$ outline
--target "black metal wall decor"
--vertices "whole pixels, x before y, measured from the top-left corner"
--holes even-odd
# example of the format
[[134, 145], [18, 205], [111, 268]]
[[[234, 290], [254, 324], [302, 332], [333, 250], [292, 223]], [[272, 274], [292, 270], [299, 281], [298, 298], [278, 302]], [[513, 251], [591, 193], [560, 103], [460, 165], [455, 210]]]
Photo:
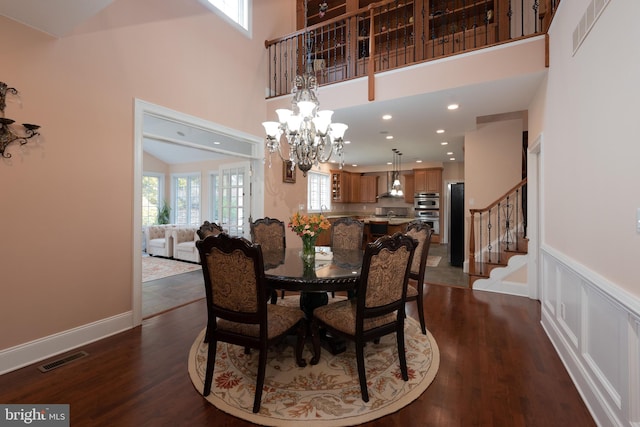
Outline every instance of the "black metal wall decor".
[[6, 97], [7, 93], [18, 96], [18, 92], [17, 89], [10, 87], [4, 82], [0, 82], [0, 157], [8, 158], [12, 157], [12, 155], [6, 151], [7, 146], [16, 140], [21, 145], [27, 144], [28, 140], [38, 135], [37, 129], [41, 126], [27, 123], [22, 124], [22, 129], [18, 126], [12, 124], [16, 121], [5, 117]]

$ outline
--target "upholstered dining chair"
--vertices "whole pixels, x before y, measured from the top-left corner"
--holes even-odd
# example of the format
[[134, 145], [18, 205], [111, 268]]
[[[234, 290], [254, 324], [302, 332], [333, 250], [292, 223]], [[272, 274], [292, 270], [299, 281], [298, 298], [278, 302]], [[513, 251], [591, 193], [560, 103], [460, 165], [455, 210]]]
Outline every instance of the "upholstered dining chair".
[[[331, 227], [331, 237], [330, 244], [333, 251], [339, 251], [343, 249], [358, 249], [362, 248], [364, 227], [364, 223], [353, 218], [349, 217], [343, 217], [334, 221]], [[335, 292], [332, 292], [332, 297], [335, 297]]]
[[258, 365], [253, 412], [259, 412], [267, 362], [267, 349], [290, 333], [297, 331], [296, 359], [299, 366], [306, 366], [302, 353], [306, 332], [304, 313], [298, 308], [282, 306], [268, 303], [262, 251], [260, 247], [241, 237], [232, 237], [223, 232], [216, 237], [209, 237], [196, 242], [202, 261], [207, 307], [207, 325], [208, 351], [203, 396], [210, 395], [218, 341], [230, 343], [245, 347], [245, 351], [253, 347], [259, 350]]
[[[286, 236], [285, 232], [286, 228], [284, 222], [275, 218], [265, 217], [253, 221], [250, 226], [250, 231], [252, 242], [260, 244], [263, 251], [275, 252], [280, 250], [284, 251], [286, 247]], [[275, 303], [275, 299], [277, 299], [277, 294], [272, 295], [272, 302]], [[281, 291], [281, 297], [284, 298], [285, 292]]]
[[417, 301], [418, 312], [422, 333], [426, 335], [426, 329], [424, 317], [424, 305], [423, 301], [424, 289], [424, 279], [426, 270], [426, 266], [433, 229], [426, 223], [419, 220], [414, 220], [407, 225], [406, 231], [406, 235], [414, 239], [418, 242], [413, 258], [409, 275], [409, 284], [407, 290], [407, 301]]
[[216, 223], [212, 223], [206, 220], [200, 227], [197, 231], [198, 236], [200, 239], [204, 239], [210, 235], [216, 236], [224, 231], [222, 227]]
[[362, 398], [365, 403], [369, 401], [364, 361], [364, 346], [367, 341], [376, 341], [384, 335], [395, 333], [402, 377], [406, 382], [408, 378], [404, 339], [405, 302], [410, 267], [417, 243], [412, 238], [397, 232], [392, 236], [385, 236], [366, 246], [363, 261], [360, 280], [358, 284], [356, 298], [337, 302], [319, 307], [314, 310], [311, 331], [313, 339], [314, 355], [310, 364], [316, 364], [320, 357], [320, 329], [355, 342], [357, 366]]
[[362, 222], [350, 217], [343, 217], [336, 220], [333, 223], [331, 227], [331, 245], [332, 249], [358, 249], [362, 248], [364, 225]]

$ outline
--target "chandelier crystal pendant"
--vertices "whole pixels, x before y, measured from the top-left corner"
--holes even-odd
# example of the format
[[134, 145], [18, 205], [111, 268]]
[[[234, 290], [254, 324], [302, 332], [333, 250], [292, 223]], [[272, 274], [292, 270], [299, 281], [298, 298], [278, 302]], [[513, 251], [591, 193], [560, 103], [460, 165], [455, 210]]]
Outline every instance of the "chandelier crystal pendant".
[[[277, 109], [278, 122], [271, 121], [262, 123], [267, 134], [265, 142], [269, 155], [269, 167], [271, 167], [271, 154], [277, 151], [282, 161], [290, 161], [292, 170], [297, 166], [302, 172], [305, 177], [312, 166], [328, 162], [334, 152], [338, 158], [339, 168], [342, 169], [344, 162], [343, 154], [344, 134], [348, 127], [345, 123], [331, 123], [332, 110], [319, 110], [319, 103], [316, 93], [318, 87], [316, 78], [311, 69], [311, 53], [313, 42], [310, 32], [306, 31], [306, 17], [307, 6], [305, 1], [305, 26], [304, 41], [305, 51], [303, 62], [304, 74], [295, 76], [292, 91], [292, 109]], [[288, 149], [283, 147], [282, 136], [285, 137]]]
[[6, 106], [6, 98], [7, 92], [18, 97], [18, 93], [17, 89], [10, 87], [4, 82], [0, 82], [0, 157], [9, 158], [13, 156], [6, 151], [8, 145], [15, 141], [22, 145], [26, 144], [29, 139], [39, 135], [37, 129], [41, 126], [27, 123], [22, 124], [23, 129], [19, 129], [18, 125], [14, 125], [14, 120], [5, 117], [4, 110]]

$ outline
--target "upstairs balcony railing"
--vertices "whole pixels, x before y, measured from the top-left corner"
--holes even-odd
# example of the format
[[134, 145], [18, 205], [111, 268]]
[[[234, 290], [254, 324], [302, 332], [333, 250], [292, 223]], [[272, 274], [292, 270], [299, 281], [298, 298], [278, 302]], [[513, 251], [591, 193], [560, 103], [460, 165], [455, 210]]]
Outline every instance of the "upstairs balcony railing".
[[[372, 76], [376, 73], [516, 40], [545, 33], [560, 0], [384, 0], [353, 11], [346, 10], [347, 0], [328, 2], [329, 10], [321, 17], [310, 13], [307, 28], [276, 39], [264, 42], [269, 55], [268, 98], [290, 93], [293, 79], [298, 75], [306, 72], [315, 74], [318, 84], [325, 85], [365, 76]], [[370, 82], [370, 100], [373, 100]], [[359, 4], [368, 3], [361, 0]]]

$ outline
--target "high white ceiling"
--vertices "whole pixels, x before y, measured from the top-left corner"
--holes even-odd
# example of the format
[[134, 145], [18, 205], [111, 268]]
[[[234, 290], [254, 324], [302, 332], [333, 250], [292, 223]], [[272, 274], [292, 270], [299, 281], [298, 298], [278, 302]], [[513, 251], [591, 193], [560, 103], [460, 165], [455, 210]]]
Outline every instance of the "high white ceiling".
[[[452, 156], [458, 161], [463, 161], [463, 142], [465, 132], [475, 129], [477, 118], [526, 110], [545, 73], [541, 72], [512, 79], [459, 88], [444, 92], [413, 96], [391, 101], [373, 102], [360, 106], [334, 111], [334, 121], [345, 122], [349, 127], [344, 138], [352, 143], [345, 146], [345, 165], [357, 164], [364, 167], [384, 166], [393, 159], [392, 149], [396, 147], [402, 154], [402, 168], [415, 167], [417, 159], [426, 162], [449, 162]], [[63, 37], [68, 34], [77, 26], [110, 4], [114, 0], [0, 0], [0, 14], [57, 37]], [[145, 138], [144, 149], [167, 163], [181, 163], [220, 157], [212, 152], [182, 147], [166, 142]], [[174, 122], [165, 122], [154, 120], [145, 120], [145, 132], [171, 139], [211, 142], [215, 140], [222, 141], [226, 136], [187, 127]], [[447, 104], [453, 99], [461, 106], [455, 111], [446, 110]], [[381, 119], [382, 114], [391, 114], [394, 118], [388, 122]], [[436, 129], [445, 129], [445, 134], [436, 134]], [[393, 135], [393, 140], [384, 139], [386, 135]], [[448, 145], [440, 145], [446, 141]], [[319, 97], [322, 103], [321, 91]]]

